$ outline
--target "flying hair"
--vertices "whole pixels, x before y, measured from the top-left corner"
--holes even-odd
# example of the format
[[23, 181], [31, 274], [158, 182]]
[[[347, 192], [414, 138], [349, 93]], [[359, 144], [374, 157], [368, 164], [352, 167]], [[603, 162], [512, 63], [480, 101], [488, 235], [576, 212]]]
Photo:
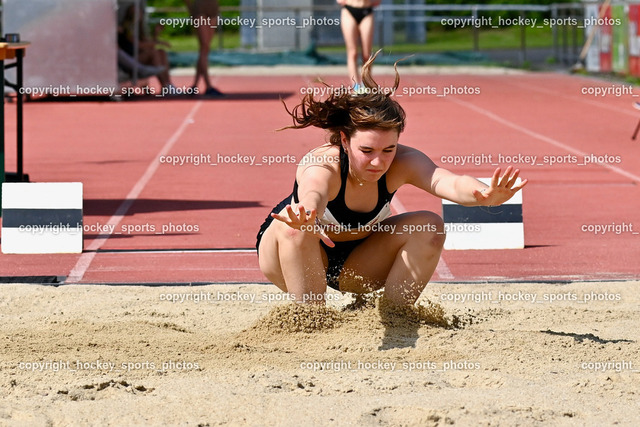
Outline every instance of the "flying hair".
[[362, 75], [363, 87], [357, 92], [342, 91], [337, 93], [332, 90], [326, 100], [315, 99], [312, 93], [305, 94], [300, 103], [290, 111], [282, 99], [287, 112], [292, 118], [293, 124], [280, 129], [299, 129], [311, 126], [329, 130], [330, 136], [330, 142], [334, 145], [340, 145], [340, 134], [341, 130], [349, 139], [358, 130], [372, 129], [379, 130], [396, 130], [399, 134], [404, 130], [406, 114], [398, 102], [392, 96], [399, 86], [400, 78], [397, 68], [398, 60], [394, 65], [395, 76], [394, 85], [390, 88], [384, 88], [378, 85], [372, 76], [372, 67], [375, 59], [382, 50], [378, 50], [362, 67]]

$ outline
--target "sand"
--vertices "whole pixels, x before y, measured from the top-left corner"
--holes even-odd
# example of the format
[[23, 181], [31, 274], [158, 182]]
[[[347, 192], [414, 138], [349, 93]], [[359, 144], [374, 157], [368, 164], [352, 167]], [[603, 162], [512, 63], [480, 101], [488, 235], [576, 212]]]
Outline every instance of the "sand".
[[374, 425], [378, 426], [513, 425], [640, 425], [640, 339], [638, 282], [564, 284], [430, 284], [420, 301], [424, 308], [401, 318], [382, 309], [379, 300], [354, 309], [351, 296], [332, 292], [328, 307], [320, 310], [292, 306], [275, 287], [261, 285], [182, 287], [69, 286], [0, 285], [0, 425], [56, 426], [71, 425]]

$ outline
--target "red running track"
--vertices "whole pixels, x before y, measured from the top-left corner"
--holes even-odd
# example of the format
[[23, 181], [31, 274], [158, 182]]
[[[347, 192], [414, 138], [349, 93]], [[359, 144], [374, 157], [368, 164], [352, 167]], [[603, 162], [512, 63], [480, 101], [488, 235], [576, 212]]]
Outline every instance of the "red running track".
[[[257, 229], [273, 205], [291, 192], [296, 162], [307, 150], [325, 141], [322, 130], [274, 131], [290, 123], [279, 100], [280, 95], [292, 106], [314, 76], [220, 76], [215, 84], [230, 95], [225, 99], [148, 99], [120, 102], [32, 102], [25, 104], [25, 169], [33, 181], [82, 181], [84, 187], [85, 253], [78, 255], [0, 255], [0, 276], [63, 276], [67, 283], [173, 283], [266, 282], [257, 265], [254, 247]], [[524, 193], [525, 250], [445, 251], [434, 281], [549, 281], [638, 279], [640, 275], [640, 143], [629, 140], [640, 115], [631, 106], [633, 95], [595, 97], [584, 93], [594, 87], [613, 88], [612, 84], [582, 77], [554, 74], [484, 75], [424, 75], [402, 72], [402, 85], [397, 95], [409, 118], [400, 142], [419, 148], [438, 163], [454, 171], [479, 177], [489, 176], [502, 156], [516, 156], [514, 164], [530, 182]], [[397, 193], [395, 206], [409, 210], [426, 209], [441, 213], [440, 200], [413, 188], [403, 188]], [[15, 110], [7, 104], [7, 165], [14, 170]], [[612, 231], [601, 235], [582, 230], [591, 225], [611, 225]], [[447, 156], [458, 155], [479, 161], [462, 165], [449, 164]], [[186, 163], [174, 166], [160, 161], [163, 155], [182, 156]], [[438, 96], [453, 85], [475, 93]], [[608, 156], [612, 161], [606, 164], [583, 164], [585, 158]], [[545, 165], [545, 156], [569, 156], [563, 164]], [[341, 78], [324, 76], [327, 83], [344, 84]], [[614, 227], [624, 224], [627, 231], [616, 234]], [[176, 84], [188, 84], [190, 79], [177, 79]], [[269, 155], [278, 162], [269, 165]], [[410, 89], [422, 94], [409, 96]], [[380, 78], [390, 84], [391, 76]]]

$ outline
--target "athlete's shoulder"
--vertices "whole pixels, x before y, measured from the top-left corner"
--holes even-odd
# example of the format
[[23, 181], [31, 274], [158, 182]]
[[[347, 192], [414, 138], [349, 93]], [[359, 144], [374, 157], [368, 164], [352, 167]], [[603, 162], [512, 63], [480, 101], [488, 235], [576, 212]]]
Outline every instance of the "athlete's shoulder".
[[435, 166], [431, 159], [421, 151], [415, 148], [406, 145], [398, 144], [396, 155], [387, 175], [388, 175], [387, 181], [389, 190], [394, 191], [403, 185], [412, 182], [416, 176], [432, 171]]
[[327, 167], [333, 170], [338, 170], [340, 161], [340, 150], [338, 146], [328, 143], [321, 146], [314, 148], [304, 155], [299, 164], [299, 166], [305, 169], [310, 166], [318, 166]]
[[410, 167], [418, 162], [423, 161], [430, 161], [429, 157], [421, 151], [415, 148], [406, 145], [398, 144], [395, 159], [394, 157], [393, 167]]
[[338, 194], [340, 187], [340, 151], [339, 147], [328, 144], [310, 150], [299, 162], [296, 174], [296, 180], [300, 188], [306, 188], [310, 186], [325, 196], [327, 200], [332, 200]]

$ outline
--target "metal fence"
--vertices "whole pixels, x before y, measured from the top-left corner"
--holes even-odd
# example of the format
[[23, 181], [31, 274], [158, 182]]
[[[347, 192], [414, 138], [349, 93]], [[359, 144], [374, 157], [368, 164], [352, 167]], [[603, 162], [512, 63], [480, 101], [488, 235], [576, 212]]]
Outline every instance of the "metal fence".
[[[556, 61], [564, 63], [575, 63], [585, 37], [583, 29], [584, 9], [587, 2], [559, 3], [548, 5], [477, 4], [471, 5], [386, 4], [382, 3], [375, 11], [376, 24], [374, 41], [378, 47], [391, 47], [396, 43], [421, 42], [428, 43], [428, 33], [424, 32], [424, 40], [415, 39], [415, 28], [425, 28], [428, 23], [441, 23], [445, 20], [454, 18], [466, 23], [482, 22], [489, 12], [518, 12], [518, 16], [526, 20], [531, 13], [542, 13], [546, 17], [558, 21], [575, 19], [579, 25], [561, 24], [552, 26], [553, 42], [553, 57]], [[254, 17], [258, 19], [266, 14], [278, 14], [291, 17], [300, 23], [303, 16], [311, 14], [320, 18], [339, 19], [340, 13], [339, 5], [333, 3], [329, 5], [290, 7], [229, 6], [219, 8], [222, 15], [236, 15], [240, 17]], [[340, 45], [344, 42], [339, 28], [330, 28], [312, 25], [305, 31], [292, 31], [292, 37], [285, 35], [290, 44], [283, 44], [282, 48], [300, 50], [305, 48], [311, 43], [316, 46]], [[186, 8], [156, 8], [147, 6], [145, 9], [148, 21], [155, 22], [168, 14], [179, 14], [187, 18], [188, 14]], [[260, 45], [260, 38], [256, 36], [257, 29], [245, 29], [241, 29], [243, 47], [258, 51], [270, 49]], [[527, 52], [530, 48], [527, 43], [527, 26], [520, 26], [520, 45], [517, 53], [520, 63], [527, 61]], [[472, 29], [470, 35], [470, 42], [473, 51], [481, 51], [481, 30], [488, 26], [470, 25]], [[217, 49], [223, 49], [225, 35], [230, 31], [223, 26], [218, 26]], [[414, 28], [413, 37], [409, 35], [408, 27]], [[133, 0], [144, 3], [146, 0]], [[276, 45], [272, 50], [278, 50]]]

